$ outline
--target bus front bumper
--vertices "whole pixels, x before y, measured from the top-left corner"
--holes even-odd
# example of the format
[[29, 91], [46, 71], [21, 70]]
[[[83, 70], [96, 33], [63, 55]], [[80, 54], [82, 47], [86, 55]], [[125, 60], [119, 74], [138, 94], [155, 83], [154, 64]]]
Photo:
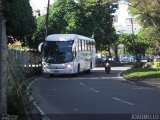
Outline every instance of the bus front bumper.
[[73, 74], [74, 73], [72, 69], [69, 68], [65, 69], [55, 69], [43, 68], [43, 73], [48, 74]]

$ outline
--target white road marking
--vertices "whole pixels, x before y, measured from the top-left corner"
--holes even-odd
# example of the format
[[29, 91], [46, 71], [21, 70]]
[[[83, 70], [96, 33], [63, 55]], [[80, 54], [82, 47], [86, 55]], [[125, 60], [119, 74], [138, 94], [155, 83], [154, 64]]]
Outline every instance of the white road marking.
[[126, 104], [134, 106], [136, 104], [134, 104], [130, 102], [125, 101], [115, 97], [112, 98], [115, 100], [123, 103], [127, 103]]
[[82, 82], [80, 82], [80, 85], [85, 86], [91, 90], [92, 91], [97, 93], [101, 91], [99, 91], [93, 88], [88, 86]]
[[132, 88], [135, 90], [143, 90], [144, 89], [145, 90], [150, 88], [142, 87], [138, 87], [136, 88]]
[[106, 76], [108, 77], [100, 77], [100, 79], [118, 79], [120, 77], [110, 77]]
[[85, 86], [85, 84], [81, 82], [80, 81], [80, 85]]
[[85, 79], [90, 80], [105, 80], [110, 79], [108, 80], [113, 79], [119, 79], [120, 77], [119, 76], [117, 77], [105, 76], [107, 77], [88, 77], [90, 78], [85, 77], [73, 78], [54, 78], [57, 80], [87, 80]]
[[96, 93], [101, 92], [93, 88], [89, 87], [90, 90], [96, 92]]
[[73, 111], [78, 111], [78, 109], [77, 108], [73, 108]]
[[[130, 69], [132, 67], [112, 67], [111, 65], [111, 70], [124, 70], [122, 71]], [[96, 68], [92, 69], [93, 71], [96, 70], [96, 71], [101, 70], [105, 70], [105, 68], [103, 67], [94, 67]]]

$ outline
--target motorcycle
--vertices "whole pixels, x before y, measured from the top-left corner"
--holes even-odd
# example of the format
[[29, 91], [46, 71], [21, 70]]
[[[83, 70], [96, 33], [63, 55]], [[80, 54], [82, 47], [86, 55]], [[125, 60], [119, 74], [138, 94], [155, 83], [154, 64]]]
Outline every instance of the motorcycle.
[[104, 63], [105, 65], [105, 71], [108, 75], [109, 74], [111, 70], [111, 66], [109, 61], [108, 61]]

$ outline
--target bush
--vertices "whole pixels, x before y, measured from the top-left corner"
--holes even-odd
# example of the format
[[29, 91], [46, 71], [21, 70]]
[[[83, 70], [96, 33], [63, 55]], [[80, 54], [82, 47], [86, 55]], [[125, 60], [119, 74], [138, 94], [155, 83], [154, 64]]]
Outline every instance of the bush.
[[158, 61], [159, 62], [155, 61], [153, 67], [157, 69], [160, 69], [160, 62]]
[[135, 62], [133, 68], [142, 68], [142, 64], [139, 62]]
[[141, 80], [145, 78], [160, 78], [160, 71], [156, 70], [158, 69], [150, 68], [140, 68], [136, 69], [130, 69], [126, 71], [125, 71], [121, 74], [125, 79], [130, 80]]
[[152, 62], [148, 62], [144, 64], [143, 67], [144, 68], [151, 68], [153, 64]]
[[26, 112], [31, 110], [34, 106], [33, 105], [33, 101], [30, 101], [29, 97], [26, 92], [27, 88], [27, 84], [24, 79], [20, 78], [15, 78], [17, 79], [10, 79], [8, 80], [7, 97], [7, 104], [8, 114], [13, 115], [18, 115], [18, 119], [21, 120], [26, 120]]

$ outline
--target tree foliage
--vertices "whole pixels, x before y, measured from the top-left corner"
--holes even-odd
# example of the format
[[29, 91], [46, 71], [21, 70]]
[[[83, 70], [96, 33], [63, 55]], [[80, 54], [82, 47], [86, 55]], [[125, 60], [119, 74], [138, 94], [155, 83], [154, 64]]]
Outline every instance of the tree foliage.
[[142, 26], [144, 28], [140, 31], [139, 35], [139, 37], [146, 45], [147, 43], [149, 47], [147, 51], [148, 54], [160, 55], [160, 22], [160, 0], [126, 0], [126, 3], [130, 5], [129, 10], [132, 15], [136, 15], [137, 19]]
[[156, 31], [154, 27], [146, 27], [148, 28], [143, 28], [139, 33], [138, 35], [142, 42], [148, 45], [148, 49], [146, 51], [147, 54], [156, 55], [160, 55], [160, 49], [159, 51], [160, 45], [160, 41], [159, 32], [157, 30]]
[[140, 54], [145, 55], [146, 51], [148, 47], [148, 44], [144, 42], [140, 36], [131, 34], [121, 34], [120, 36], [119, 34], [118, 40], [120, 44], [124, 44], [125, 53], [126, 55], [126, 53], [135, 55]]
[[112, 27], [113, 23], [113, 16], [110, 14], [114, 13], [117, 7], [117, 5], [112, 5], [108, 3], [106, 4], [102, 4], [100, 1], [96, 3], [91, 10], [92, 10], [91, 13], [93, 21], [94, 29], [95, 39], [97, 43], [96, 46], [98, 49], [99, 50], [107, 50], [109, 49], [111, 44], [115, 42], [114, 35], [115, 37], [115, 30], [113, 26]]
[[28, 37], [31, 36], [34, 31], [35, 27], [35, 18], [34, 18], [32, 13], [32, 9], [30, 5], [29, 0], [2, 0], [4, 7], [4, 15], [6, 19], [6, 23], [7, 33], [8, 36], [13, 36], [15, 38], [19, 38], [17, 39], [23, 40]]
[[129, 10], [131, 14], [136, 15], [138, 15], [138, 18], [141, 23], [142, 24], [146, 26], [152, 26], [156, 27], [156, 28], [160, 26], [160, 1], [158, 0], [128, 0], [130, 6]]
[[[95, 41], [96, 39], [97, 44], [96, 44], [98, 49], [106, 49], [112, 42], [114, 34], [114, 29], [112, 25], [113, 20], [113, 16], [111, 14], [115, 12], [117, 5], [115, 4], [107, 3], [103, 4], [100, 0], [96, 2], [93, 0], [81, 0], [81, 2], [77, 3], [72, 0], [57, 0], [50, 8], [49, 15], [48, 30], [48, 34], [65, 33], [75, 34], [79, 34], [90, 37], [94, 35]], [[35, 43], [41, 42], [44, 38], [45, 30], [45, 16], [42, 16], [37, 19], [37, 29], [35, 33], [34, 32], [34, 37]]]

